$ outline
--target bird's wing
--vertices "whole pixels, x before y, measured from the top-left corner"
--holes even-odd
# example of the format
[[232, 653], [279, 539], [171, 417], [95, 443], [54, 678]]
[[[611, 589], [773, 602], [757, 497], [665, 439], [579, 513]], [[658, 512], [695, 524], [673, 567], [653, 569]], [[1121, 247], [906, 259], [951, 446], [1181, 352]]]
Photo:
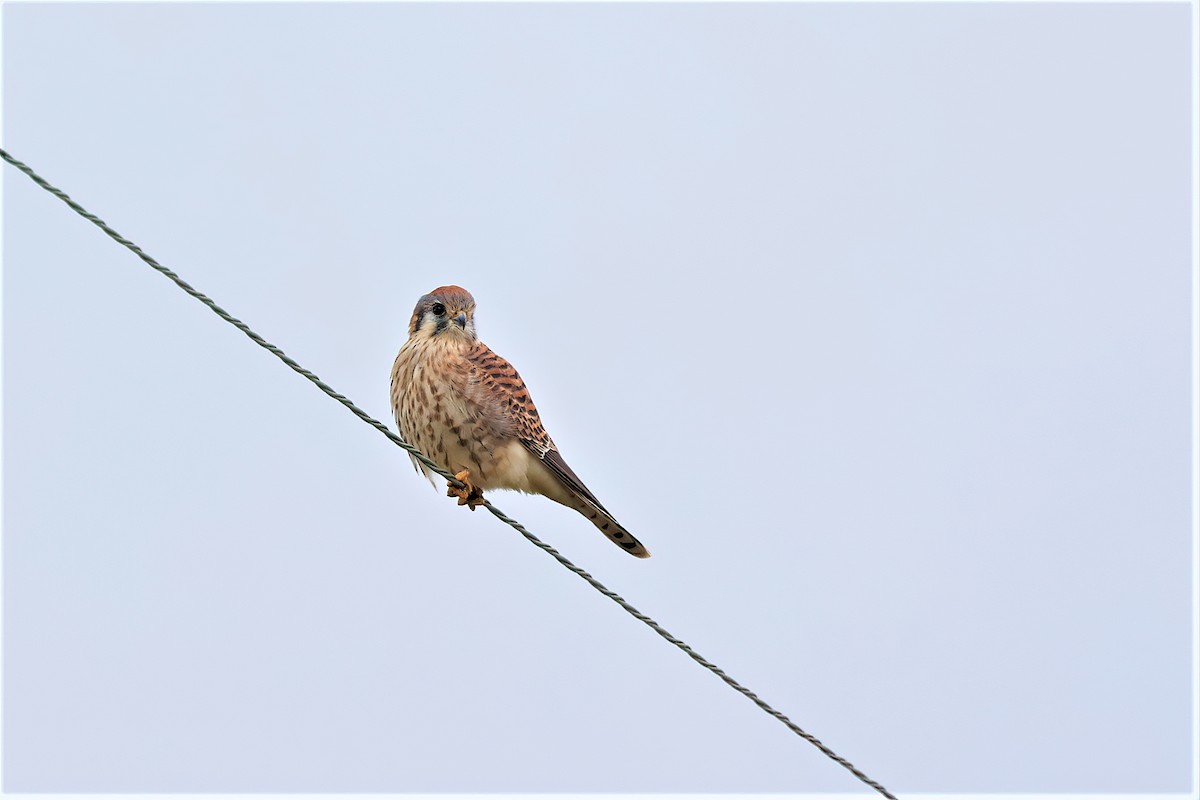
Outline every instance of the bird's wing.
[[543, 426], [538, 412], [521, 377], [508, 361], [480, 342], [466, 354], [473, 373], [468, 381], [473, 401], [503, 429], [496, 432], [514, 436], [530, 452], [539, 458], [566, 488], [582, 497], [602, 511], [609, 513], [566, 463]]
[[494, 433], [515, 438], [545, 465], [564, 490], [564, 496], [547, 495], [552, 499], [574, 508], [585, 516], [614, 543], [636, 557], [647, 558], [651, 554], [631, 533], [616, 521], [566, 463], [545, 430], [524, 382], [511, 364], [479, 342], [469, 353], [468, 397], [482, 416], [495, 426]]

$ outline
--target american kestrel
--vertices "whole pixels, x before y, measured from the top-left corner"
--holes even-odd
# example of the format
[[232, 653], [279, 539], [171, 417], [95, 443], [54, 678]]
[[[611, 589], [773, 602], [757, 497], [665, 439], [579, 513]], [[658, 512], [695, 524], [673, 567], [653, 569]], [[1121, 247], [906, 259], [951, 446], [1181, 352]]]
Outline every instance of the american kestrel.
[[[473, 509], [482, 501], [483, 490], [510, 489], [547, 497], [582, 513], [613, 542], [640, 559], [651, 556], [644, 546], [612, 517], [566, 463], [543, 426], [527, 388], [515, 369], [478, 339], [474, 321], [475, 301], [467, 290], [453, 285], [435, 289], [418, 300], [409, 324], [409, 338], [398, 353], [391, 374], [391, 403], [402, 437], [468, 486], [465, 490], [448, 483], [448, 494]], [[415, 467], [433, 481], [432, 473], [413, 457]]]

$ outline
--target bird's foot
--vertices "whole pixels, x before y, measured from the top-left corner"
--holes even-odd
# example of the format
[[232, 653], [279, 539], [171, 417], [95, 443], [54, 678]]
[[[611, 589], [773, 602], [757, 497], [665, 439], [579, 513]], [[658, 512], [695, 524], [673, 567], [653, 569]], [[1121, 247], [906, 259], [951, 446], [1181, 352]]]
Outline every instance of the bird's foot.
[[483, 492], [469, 481], [470, 473], [468, 469], [455, 474], [455, 478], [465, 484], [465, 487], [456, 487], [453, 483], [447, 482], [447, 497], [458, 497], [458, 506], [467, 505], [472, 511], [484, 502]]

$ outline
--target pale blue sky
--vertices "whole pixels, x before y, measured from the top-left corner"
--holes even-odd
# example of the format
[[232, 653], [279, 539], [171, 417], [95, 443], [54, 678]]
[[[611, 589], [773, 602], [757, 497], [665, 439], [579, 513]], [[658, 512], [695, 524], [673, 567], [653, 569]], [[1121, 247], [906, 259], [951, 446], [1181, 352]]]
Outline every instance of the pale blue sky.
[[[450, 281], [474, 292], [482, 338], [519, 368], [570, 465], [656, 556], [645, 563], [623, 555], [573, 512], [540, 499], [498, 494], [495, 502], [895, 792], [1186, 792], [1190, 779], [1190, 7], [1186, 4], [354, 5], [6, 4], [3, 8], [4, 146], [379, 418], [388, 421], [387, 374], [417, 296]], [[415, 474], [404, 454], [7, 166], [4, 172], [4, 790], [9, 791], [857, 791], [855, 779], [489, 516], [459, 509]]]

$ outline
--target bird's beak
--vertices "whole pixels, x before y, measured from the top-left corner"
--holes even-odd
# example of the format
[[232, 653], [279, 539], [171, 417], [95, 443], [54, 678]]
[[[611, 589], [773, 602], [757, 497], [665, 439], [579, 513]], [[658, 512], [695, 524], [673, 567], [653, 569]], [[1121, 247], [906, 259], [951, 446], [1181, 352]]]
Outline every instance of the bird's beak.
[[465, 313], [461, 313], [455, 317], [454, 320], [460, 327], [460, 328], [465, 329], [467, 322], [467, 316]]

